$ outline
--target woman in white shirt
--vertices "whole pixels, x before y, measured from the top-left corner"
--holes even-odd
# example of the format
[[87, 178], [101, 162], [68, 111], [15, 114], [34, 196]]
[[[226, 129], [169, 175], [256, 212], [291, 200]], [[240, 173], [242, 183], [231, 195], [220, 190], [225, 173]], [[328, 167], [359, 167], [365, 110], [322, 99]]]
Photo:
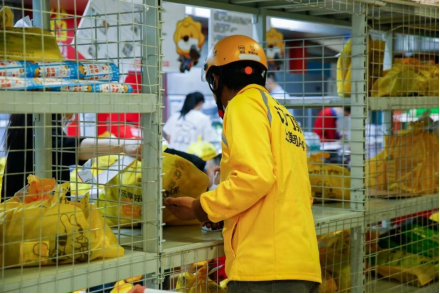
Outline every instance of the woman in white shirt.
[[202, 141], [211, 142], [215, 136], [215, 132], [212, 127], [210, 118], [200, 111], [202, 108], [205, 101], [203, 95], [199, 92], [195, 92], [187, 95], [182, 108], [180, 112], [172, 114], [164, 126], [163, 130], [169, 143], [169, 148], [178, 150], [184, 152], [186, 152], [191, 143], [197, 142], [200, 135], [202, 140]]

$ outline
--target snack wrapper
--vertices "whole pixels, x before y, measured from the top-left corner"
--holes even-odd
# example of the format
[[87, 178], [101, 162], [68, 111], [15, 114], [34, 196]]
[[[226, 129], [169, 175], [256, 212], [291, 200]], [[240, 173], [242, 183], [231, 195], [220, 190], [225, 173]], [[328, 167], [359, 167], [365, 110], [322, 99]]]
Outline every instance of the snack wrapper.
[[96, 80], [115, 81], [119, 81], [119, 69], [117, 65], [113, 63], [108, 63], [86, 62], [81, 62], [79, 66], [79, 75], [80, 79], [89, 80]]

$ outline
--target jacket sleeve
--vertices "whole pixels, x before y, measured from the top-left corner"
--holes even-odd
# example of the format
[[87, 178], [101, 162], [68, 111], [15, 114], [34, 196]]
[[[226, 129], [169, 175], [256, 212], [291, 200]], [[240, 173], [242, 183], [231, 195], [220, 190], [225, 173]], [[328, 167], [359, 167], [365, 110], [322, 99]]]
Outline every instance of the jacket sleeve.
[[230, 176], [214, 190], [202, 194], [200, 201], [203, 209], [211, 221], [216, 222], [232, 217], [248, 209], [269, 193], [275, 181], [273, 157], [271, 151], [270, 126], [268, 110], [261, 97], [253, 97], [238, 95], [229, 104], [225, 116], [223, 132], [224, 137], [223, 142], [229, 150], [229, 158], [225, 159], [231, 170]]

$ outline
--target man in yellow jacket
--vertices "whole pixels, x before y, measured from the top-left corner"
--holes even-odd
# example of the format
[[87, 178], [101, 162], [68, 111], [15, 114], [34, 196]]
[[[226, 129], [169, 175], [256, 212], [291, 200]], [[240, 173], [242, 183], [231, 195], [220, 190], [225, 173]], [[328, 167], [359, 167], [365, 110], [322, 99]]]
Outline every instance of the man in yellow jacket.
[[165, 199], [165, 205], [176, 217], [186, 220], [197, 218], [201, 221], [224, 222], [223, 234], [226, 257], [226, 272], [230, 281], [228, 287], [230, 292], [317, 292], [321, 277], [321, 272], [313, 218], [311, 208], [311, 189], [308, 172], [306, 154], [306, 146], [302, 130], [296, 120], [286, 109], [270, 96], [264, 87], [267, 70], [266, 54], [258, 43], [249, 37], [236, 35], [222, 39], [211, 50], [207, 58], [203, 74], [215, 96], [221, 118], [225, 109], [222, 139], [221, 184], [214, 190], [202, 194], [199, 201], [189, 197]]

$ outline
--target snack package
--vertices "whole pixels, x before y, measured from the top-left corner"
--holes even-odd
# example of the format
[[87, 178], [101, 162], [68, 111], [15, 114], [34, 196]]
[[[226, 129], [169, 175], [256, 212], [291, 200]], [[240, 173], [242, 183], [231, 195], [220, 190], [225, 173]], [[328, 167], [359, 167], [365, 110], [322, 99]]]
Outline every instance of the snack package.
[[1, 60], [0, 63], [0, 77], [8, 77], [23, 78], [27, 77], [27, 64], [31, 62], [6, 60]]
[[37, 87], [36, 83], [33, 79], [29, 78], [6, 77], [1, 77], [0, 75], [0, 90], [31, 90], [36, 88]]
[[119, 81], [119, 69], [117, 65], [113, 63], [86, 62], [81, 62], [79, 66], [79, 73], [80, 79], [91, 80]]
[[78, 70], [79, 66], [78, 63], [71, 61], [64, 61], [62, 62], [37, 62], [29, 63], [27, 70], [27, 77], [46, 78], [60, 78], [79, 79], [79, 74]]
[[98, 259], [105, 259], [123, 256], [125, 250], [118, 245], [118, 241], [112, 231], [106, 224], [97, 207], [89, 203], [88, 193], [80, 202], [72, 202], [67, 200], [65, 195], [69, 188], [69, 182], [57, 186], [54, 179], [39, 179], [35, 176], [28, 177], [29, 185], [20, 191], [12, 198], [0, 204], [0, 236], [4, 236], [0, 239], [0, 266], [4, 267], [27, 266], [38, 266], [87, 262]]
[[128, 84], [118, 83], [95, 83], [92, 88], [92, 92], [113, 93], [131, 93], [133, 90], [132, 86]]

